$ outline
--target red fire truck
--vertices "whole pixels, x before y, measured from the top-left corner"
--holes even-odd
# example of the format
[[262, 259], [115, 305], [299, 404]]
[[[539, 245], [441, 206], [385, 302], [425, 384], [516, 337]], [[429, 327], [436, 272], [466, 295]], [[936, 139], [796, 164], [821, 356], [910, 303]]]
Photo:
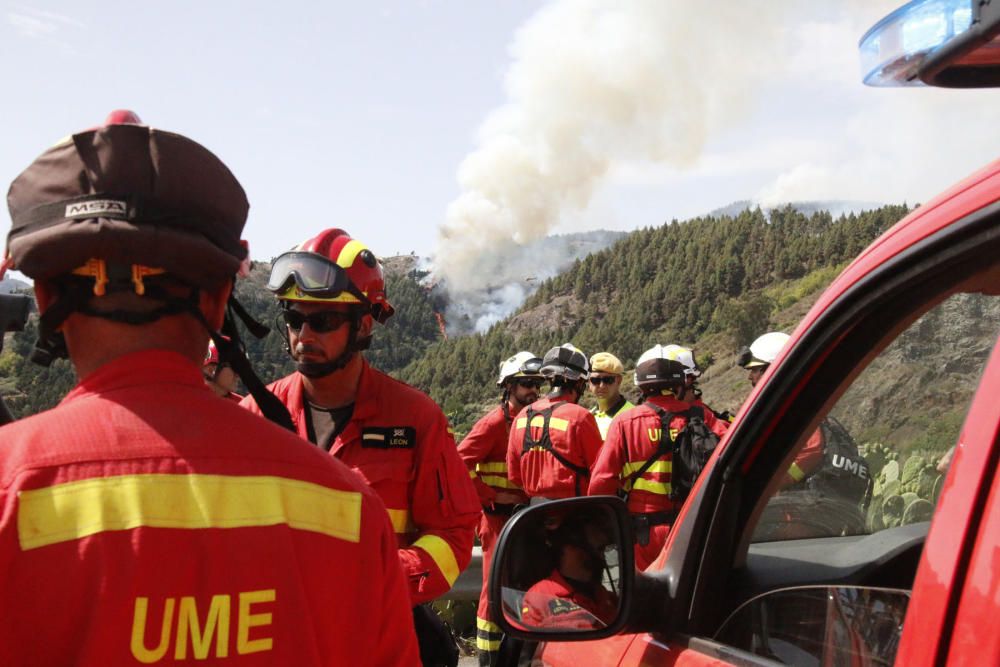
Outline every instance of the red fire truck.
[[[491, 574], [489, 599], [506, 634], [500, 662], [551, 666], [610, 665], [1000, 665], [1000, 633], [991, 625], [1000, 613], [1000, 324], [1000, 163], [999, 159], [919, 207], [875, 241], [843, 271], [813, 306], [756, 386], [690, 491], [658, 559], [642, 573], [633, 568], [634, 526], [622, 500], [613, 496], [578, 498], [539, 505], [514, 516], [500, 538]], [[1000, 87], [1000, 1], [916, 0], [889, 15], [867, 33], [860, 44], [866, 84]], [[812, 435], [831, 417], [850, 426], [866, 464], [853, 473], [871, 479], [867, 494], [848, 508], [853, 520], [819, 494], [794, 496], [781, 488], [783, 476]]]

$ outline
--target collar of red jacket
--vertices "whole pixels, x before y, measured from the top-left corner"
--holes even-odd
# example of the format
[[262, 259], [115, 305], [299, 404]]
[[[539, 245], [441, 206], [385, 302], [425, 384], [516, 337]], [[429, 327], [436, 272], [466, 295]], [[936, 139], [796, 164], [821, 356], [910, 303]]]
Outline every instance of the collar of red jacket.
[[176, 352], [164, 350], [148, 350], [127, 354], [113, 359], [82, 379], [63, 400], [68, 401], [84, 395], [137, 386], [147, 386], [153, 384], [176, 384], [208, 388], [205, 384], [198, 365], [186, 357]]
[[[362, 369], [357, 392], [354, 398], [354, 409], [352, 413], [352, 419], [363, 419], [375, 415], [378, 410], [377, 400], [379, 392], [376, 390], [379, 380], [378, 374], [362, 356]], [[296, 371], [298, 382], [293, 383], [289, 393], [289, 406], [299, 406], [304, 408], [306, 400], [304, 389], [303, 376]]]
[[653, 395], [646, 398], [646, 402], [653, 403], [670, 412], [683, 412], [692, 407], [690, 404], [681, 401], [672, 395]]

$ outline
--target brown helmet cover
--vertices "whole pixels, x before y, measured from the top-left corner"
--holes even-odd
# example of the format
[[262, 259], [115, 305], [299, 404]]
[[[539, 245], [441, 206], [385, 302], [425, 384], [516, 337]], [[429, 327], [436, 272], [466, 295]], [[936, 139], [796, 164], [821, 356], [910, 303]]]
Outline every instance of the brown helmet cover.
[[95, 257], [115, 264], [136, 264], [161, 268], [191, 285], [214, 288], [232, 279], [247, 251], [239, 241], [249, 208], [244, 190], [228, 168], [210, 151], [183, 136], [139, 125], [111, 125], [73, 135], [46, 151], [12, 182], [8, 194], [8, 205], [13, 224], [6, 243], [17, 270], [35, 279], [47, 279], [66, 274]]

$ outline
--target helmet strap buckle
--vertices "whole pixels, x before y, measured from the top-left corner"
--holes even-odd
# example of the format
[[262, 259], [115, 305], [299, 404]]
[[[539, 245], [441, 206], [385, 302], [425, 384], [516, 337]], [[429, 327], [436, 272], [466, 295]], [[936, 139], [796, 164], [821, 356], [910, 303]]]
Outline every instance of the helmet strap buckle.
[[[72, 270], [70, 274], [94, 278], [93, 295], [98, 296], [106, 295], [109, 283], [113, 280], [125, 280], [125, 273], [121, 268], [114, 264], [109, 267], [105, 259], [91, 258], [85, 264]], [[133, 291], [139, 296], [143, 296], [146, 292], [145, 277], [161, 275], [165, 273], [164, 269], [135, 264], [131, 264], [128, 271], [129, 279], [133, 286]]]

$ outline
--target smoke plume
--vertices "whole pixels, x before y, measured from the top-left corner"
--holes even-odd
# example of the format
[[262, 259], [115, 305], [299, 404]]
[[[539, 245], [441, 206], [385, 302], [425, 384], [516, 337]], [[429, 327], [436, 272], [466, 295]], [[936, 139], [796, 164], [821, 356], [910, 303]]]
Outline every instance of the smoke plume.
[[[443, 279], [453, 299], [461, 302], [486, 289], [498, 294], [524, 274], [510, 259], [519, 254], [519, 248], [545, 236], [565, 217], [585, 209], [612, 165], [634, 161], [659, 162], [679, 167], [692, 164], [700, 155], [707, 140], [744, 112], [749, 93], [768, 73], [782, 37], [776, 2], [752, 1], [710, 6], [685, 0], [560, 0], [544, 7], [517, 32], [511, 46], [512, 63], [504, 79], [508, 103], [490, 114], [479, 131], [479, 147], [464, 159], [457, 172], [462, 194], [449, 205], [434, 257], [436, 278]], [[492, 304], [513, 302], [515, 293], [507, 289], [506, 297], [492, 300]], [[486, 314], [467, 303], [470, 318]], [[495, 311], [486, 320], [495, 321]]]

